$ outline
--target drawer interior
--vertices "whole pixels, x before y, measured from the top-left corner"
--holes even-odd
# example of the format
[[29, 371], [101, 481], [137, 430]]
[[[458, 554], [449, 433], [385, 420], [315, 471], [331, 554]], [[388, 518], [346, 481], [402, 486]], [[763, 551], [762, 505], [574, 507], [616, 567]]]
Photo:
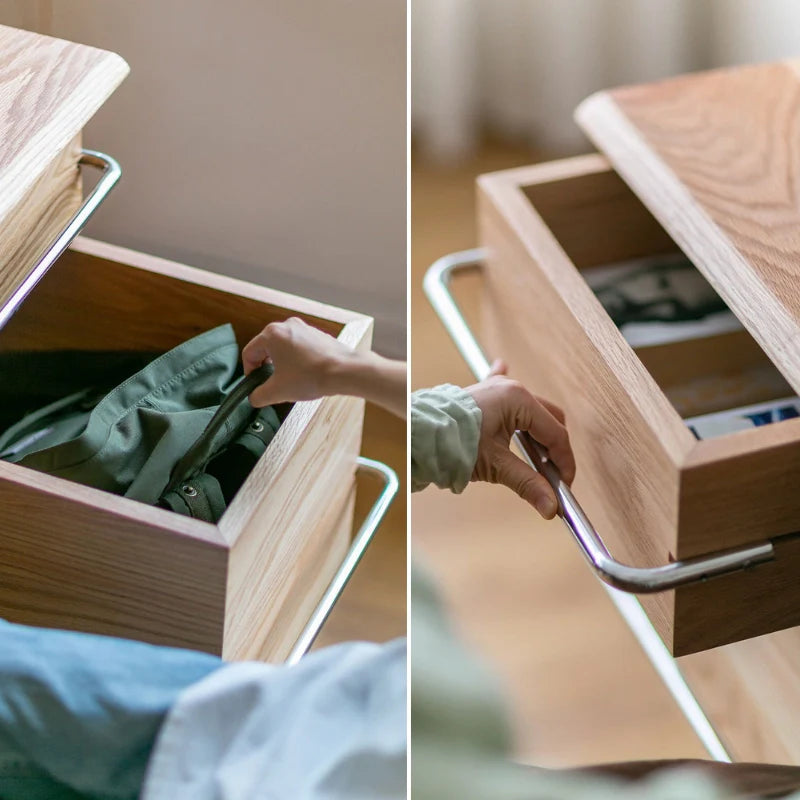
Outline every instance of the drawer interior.
[[[340, 323], [304, 314], [258, 299], [215, 288], [180, 277], [100, 257], [76, 250], [68, 250], [35, 288], [0, 334], [0, 352], [67, 351], [110, 351], [138, 355], [127, 359], [131, 364], [140, 361], [126, 376], [135, 372], [151, 359], [138, 354], [160, 354], [205, 331], [226, 323], [233, 325], [240, 348], [270, 322], [296, 315], [334, 335], [338, 335], [344, 326]], [[117, 379], [86, 375], [86, 385], [99, 385], [109, 389], [121, 381]], [[28, 363], [36, 364], [35, 357], [27, 361], [24, 357], [14, 360], [14, 375], [21, 376]], [[278, 409], [285, 425], [294, 412], [291, 406]], [[37, 380], [47, 381], [47, 375], [27, 376], [27, 383], [35, 385]]]
[[341, 323], [306, 314], [254, 298], [192, 282], [184, 278], [107, 259], [77, 250], [68, 250], [38, 284], [0, 334], [0, 351], [47, 349], [165, 351], [198, 334], [224, 323], [231, 323], [242, 346], [269, 323], [296, 316], [337, 337], [343, 328]]
[[[635, 329], [637, 335], [627, 336], [636, 354], [683, 419], [687, 419], [795, 397], [795, 393], [752, 336], [735, 319], [702, 276], [682, 255], [676, 244], [617, 173], [609, 169], [567, 176], [523, 186], [523, 193], [596, 294], [608, 294], [609, 285], [640, 300], [642, 288], [666, 303], [652, 305], [660, 310], [669, 307], [670, 286], [660, 286], [661, 278], [649, 270], [682, 261], [681, 277], [693, 292], [699, 289], [704, 298], [714, 297], [721, 308], [699, 323], [686, 323], [684, 337], [672, 323], [657, 325], [662, 334], [648, 335], [648, 326], [638, 322], [620, 329], [624, 332]], [[624, 274], [634, 260], [643, 261], [648, 276], [634, 281]], [[701, 438], [711, 438], [723, 434], [727, 424], [706, 425]]]

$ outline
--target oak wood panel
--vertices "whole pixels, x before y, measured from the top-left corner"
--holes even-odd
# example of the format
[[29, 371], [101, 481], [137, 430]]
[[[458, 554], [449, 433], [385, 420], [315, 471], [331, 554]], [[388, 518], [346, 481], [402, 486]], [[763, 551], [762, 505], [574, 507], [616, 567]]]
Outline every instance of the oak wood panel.
[[297, 316], [333, 335], [339, 335], [345, 323], [365, 319], [361, 315], [309, 300], [114, 246], [79, 237], [37, 286], [35, 291], [6, 326], [0, 339], [1, 349], [127, 349], [131, 350], [168, 349], [188, 338], [225, 322], [233, 322], [240, 345], [244, 345], [269, 322]]
[[736, 546], [751, 541], [800, 532], [800, 419], [790, 419], [723, 437], [699, 442], [683, 466], [681, 478], [679, 527], [682, 546], [678, 550], [679, 555], [688, 555]]
[[675, 593], [673, 654], [679, 656], [800, 625], [800, 602], [797, 591], [797, 576], [800, 571], [800, 539], [795, 534], [773, 540], [776, 560], [747, 571], [679, 589]]
[[736, 760], [800, 765], [800, 671], [796, 654], [800, 651], [800, 629], [793, 628], [681, 658], [678, 663], [692, 690], [729, 751]]
[[796, 134], [800, 113], [800, 80], [795, 64], [775, 63], [698, 73], [648, 85], [625, 87], [593, 95], [578, 108], [575, 118], [707, 278], [799, 393], [800, 385], [800, 293], [796, 289], [800, 271], [800, 140]]
[[[600, 474], [604, 478], [597, 490], [615, 510], [619, 523], [612, 528], [647, 531], [658, 546], [649, 545], [651, 563], [658, 563], [657, 554], [676, 550], [678, 468], [694, 445], [694, 438], [617, 329], [549, 229], [550, 218], [545, 222], [518, 187], [521, 176], [529, 187], [538, 180], [551, 181], [551, 165], [531, 168], [525, 175], [499, 173], [479, 178], [479, 219], [482, 243], [489, 248], [486, 308], [496, 315], [503, 342], [492, 354], [505, 357], [509, 343], [520, 344], [520, 376], [535, 391], [551, 396], [565, 408], [578, 452], [579, 482], [594, 481]], [[560, 178], [562, 193], [580, 197], [581, 179]], [[561, 174], [568, 167], [580, 176], [588, 165], [584, 159], [562, 165]], [[589, 164], [590, 173], [602, 171], [602, 162], [596, 159]], [[595, 207], [595, 216], [602, 218], [604, 204]], [[622, 245], [613, 248], [623, 257]]]
[[[78, 153], [71, 145], [82, 128], [127, 74], [127, 64], [116, 54], [0, 25], [0, 118], [3, 134], [0, 138], [0, 287], [0, 304], [4, 302], [26, 273], [25, 262], [13, 258], [45, 215], [57, 204], [64, 191], [63, 175], [76, 168]], [[47, 180], [48, 175], [59, 180]]]
[[22, 282], [40, 257], [69, 221], [82, 202], [82, 183], [80, 170], [77, 164], [80, 155], [82, 135], [78, 133], [52, 162], [15, 208], [10, 211], [6, 220], [0, 247], [0, 281], [9, 287]]
[[[517, 184], [543, 219], [574, 265], [579, 269], [649, 255], [674, 253], [677, 249], [673, 240], [617, 174], [609, 169], [608, 161], [601, 154], [590, 155], [550, 162], [506, 172], [507, 178]], [[566, 191], [564, 181], [571, 181], [570, 190]], [[596, 213], [599, 206], [603, 208], [602, 214]]]
[[[712, 390], [725, 378], [741, 387], [737, 393], [736, 405], [748, 405], [793, 395], [791, 388], [747, 331], [735, 331], [717, 335], [636, 348], [636, 354], [683, 418], [724, 410], [731, 407], [729, 394]], [[703, 383], [713, 382], [709, 392], [698, 391]]]
[[[328, 514], [323, 515], [317, 530], [312, 532], [308, 546], [299, 554], [297, 563], [292, 566], [288, 582], [292, 589], [281, 593], [282, 600], [279, 607], [265, 610], [273, 617], [266, 636], [263, 636], [261, 650], [256, 650], [259, 637], [251, 636], [249, 640], [242, 639], [242, 655], [233, 654], [233, 658], [253, 657], [250, 653], [256, 652], [258, 660], [278, 663], [284, 660], [296, 642], [299, 634], [315, 608], [347, 553], [353, 533], [356, 490], [355, 481], [336, 517], [336, 507], [331, 503]], [[363, 639], [363, 634], [360, 630], [354, 638]]]
[[[287, 429], [283, 443], [276, 437], [270, 445], [271, 452], [256, 466], [220, 523], [220, 531], [230, 544], [231, 554], [229, 565], [224, 655], [236, 659], [255, 658], [260, 652], [278, 660], [284, 656], [306, 622], [301, 618], [280, 619], [286, 608], [287, 599], [298, 593], [318, 598], [321, 590], [330, 580], [346, 549], [338, 542], [338, 562], [324, 564], [326, 571], [319, 572], [319, 541], [340, 525], [339, 519], [353, 486], [356, 457], [360, 449], [364, 401], [337, 397], [319, 404], [318, 416], [299, 430]], [[286, 632], [273, 643], [270, 633], [273, 627]], [[291, 414], [282, 428], [292, 424]], [[352, 508], [348, 519], [352, 524]]]
[[[485, 337], [490, 357], [502, 357], [509, 365], [510, 375], [522, 381], [530, 390], [559, 404], [565, 411], [578, 468], [573, 490], [611, 551], [622, 562], [640, 566], [656, 566], [667, 561], [677, 523], [675, 506], [678, 490], [678, 467], [662, 449], [656, 433], [648, 429], [615, 371], [604, 360], [604, 355], [586, 334], [579, 320], [566, 309], [562, 297], [529, 261], [530, 256], [515, 239], [502, 212], [493, 207], [491, 198], [484, 195], [479, 199], [479, 218], [482, 244], [489, 246], [490, 258], [486, 271], [483, 311]], [[674, 592], [643, 597], [643, 604], [667, 646], [672, 646]], [[563, 350], [553, 342], [569, 342]], [[635, 538], [623, 535], [635, 530]]]
[[227, 548], [213, 525], [185, 518], [123, 498], [0, 461], [0, 506], [4, 510], [0, 543], [0, 616], [14, 622], [106, 634], [219, 653], [222, 645]]

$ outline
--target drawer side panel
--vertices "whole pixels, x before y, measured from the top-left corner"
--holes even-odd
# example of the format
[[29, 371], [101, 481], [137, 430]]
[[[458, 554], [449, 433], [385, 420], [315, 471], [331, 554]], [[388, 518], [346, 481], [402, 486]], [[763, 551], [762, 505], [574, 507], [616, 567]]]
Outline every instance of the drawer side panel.
[[[479, 210], [482, 242], [491, 254], [486, 270], [485, 309], [486, 334], [492, 356], [501, 356], [510, 363], [512, 376], [520, 378], [533, 392], [549, 398], [564, 408], [578, 465], [575, 493], [593, 520], [605, 508], [609, 524], [600, 531], [612, 553], [624, 540], [637, 554], [635, 565], [646, 566], [664, 563], [674, 545], [677, 516], [679, 468], [654, 430], [642, 417], [632, 393], [602, 352], [602, 345], [584, 328], [588, 321], [577, 319], [541, 268], [534, 255], [522, 243], [489, 196], [481, 192]], [[532, 235], [548, 237], [546, 229], [541, 225]], [[566, 259], [565, 268], [573, 269]]]
[[[353, 531], [356, 488], [355, 483], [345, 497], [336, 521], [331, 525], [331, 515], [321, 516], [308, 546], [303, 552], [295, 568], [300, 590], [287, 594], [258, 658], [270, 662], [283, 661], [291, 650], [297, 640], [299, 632], [305, 625], [344, 558], [350, 545]], [[331, 502], [331, 512], [335, 511], [335, 503]]]

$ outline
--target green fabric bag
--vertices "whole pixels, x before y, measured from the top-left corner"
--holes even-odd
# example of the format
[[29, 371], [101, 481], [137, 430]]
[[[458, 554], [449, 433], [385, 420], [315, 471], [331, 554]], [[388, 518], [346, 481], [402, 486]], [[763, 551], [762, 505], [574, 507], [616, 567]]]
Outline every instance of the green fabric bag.
[[[231, 325], [224, 325], [193, 338], [155, 359], [149, 354], [90, 354], [71, 353], [6, 354], [0, 357], [0, 374], [14, 375], [13, 386], [0, 390], [0, 420], [8, 421], [12, 407], [30, 409], [33, 398], [50, 401], [17, 421], [0, 434], [0, 458], [31, 468], [208, 521], [217, 521], [282, 422], [275, 407], [255, 411], [246, 400], [248, 394], [272, 372], [269, 366], [240, 381], [239, 349]], [[108, 391], [110, 376], [117, 378], [134, 363], [140, 367]], [[97, 387], [86, 387], [87, 371], [91, 369]], [[53, 399], [53, 391], [66, 393]]]

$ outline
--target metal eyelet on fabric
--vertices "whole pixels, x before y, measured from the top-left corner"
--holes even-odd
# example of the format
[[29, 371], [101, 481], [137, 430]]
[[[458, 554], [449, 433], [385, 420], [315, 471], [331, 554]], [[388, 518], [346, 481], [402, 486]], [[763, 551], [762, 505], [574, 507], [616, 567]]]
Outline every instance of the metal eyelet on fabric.
[[181, 488], [184, 494], [189, 497], [195, 497], [199, 494], [196, 488], [190, 484], [186, 484]]
[[265, 427], [263, 423], [257, 420], [251, 423], [250, 427], [254, 432], [259, 433], [263, 432]]

